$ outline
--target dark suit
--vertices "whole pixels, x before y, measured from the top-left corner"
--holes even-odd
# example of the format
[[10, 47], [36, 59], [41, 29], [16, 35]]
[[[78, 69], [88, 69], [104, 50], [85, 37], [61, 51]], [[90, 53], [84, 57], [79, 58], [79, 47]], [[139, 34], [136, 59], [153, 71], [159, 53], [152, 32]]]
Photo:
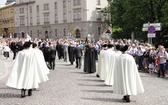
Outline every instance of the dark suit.
[[69, 45], [68, 48], [69, 62], [70, 60], [71, 65], [73, 65], [74, 60], [75, 62], [74, 51], [74, 46], [73, 45]]
[[54, 71], [55, 67], [55, 63], [56, 53], [56, 49], [53, 47], [51, 47], [50, 50], [50, 60], [49, 61], [51, 69], [53, 69]]
[[11, 46], [11, 50], [13, 51], [13, 60], [14, 60], [18, 51], [18, 49], [16, 47], [16, 42], [12, 42], [10, 46]]
[[81, 62], [82, 52], [82, 48], [78, 46], [75, 48], [74, 54], [76, 58], [76, 68], [80, 67], [79, 68], [80, 70], [81, 66]]
[[21, 43], [22, 42], [12, 42], [10, 46], [11, 46], [11, 50], [13, 51], [13, 61], [15, 58], [17, 53], [23, 49], [23, 47]]
[[62, 58], [64, 58], [63, 53], [64, 55], [63, 50], [63, 45], [61, 44], [57, 44], [56, 47], [57, 52], [59, 60]]

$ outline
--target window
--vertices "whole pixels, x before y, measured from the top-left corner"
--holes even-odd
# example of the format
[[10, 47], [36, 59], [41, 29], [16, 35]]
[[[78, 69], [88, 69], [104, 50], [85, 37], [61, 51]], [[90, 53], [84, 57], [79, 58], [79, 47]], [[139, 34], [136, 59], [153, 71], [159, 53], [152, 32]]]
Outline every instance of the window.
[[81, 4], [81, 0], [77, 0], [77, 5], [80, 5]]
[[64, 0], [63, 3], [63, 7], [66, 8], [66, 1]]
[[30, 6], [30, 7], [29, 10], [30, 8], [30, 13], [32, 13], [32, 6]]
[[49, 10], [49, 4], [44, 4], [44, 10]]
[[30, 25], [33, 25], [33, 20], [31, 16], [30, 19]]
[[56, 13], [55, 16], [55, 21], [58, 21], [58, 17]]
[[77, 13], [77, 19], [81, 19], [81, 12], [79, 10]]
[[63, 20], [67, 20], [66, 15], [66, 13], [63, 13]]
[[37, 17], [37, 24], [41, 23], [40, 22], [40, 19], [38, 15]]
[[37, 12], [39, 12], [39, 5], [37, 5], [37, 6], [36, 9], [37, 7]]
[[44, 14], [44, 23], [48, 22], [47, 23], [50, 21], [49, 20], [49, 14]]
[[24, 14], [24, 8], [20, 8], [20, 14]]
[[20, 17], [20, 23], [21, 27], [23, 25], [25, 25], [25, 17]]
[[77, 19], [76, 12], [73, 13], [73, 18], [74, 20]]
[[101, 5], [101, 1], [99, 0], [97, 0], [97, 5]]
[[55, 29], [55, 36], [57, 36], [57, 29]]
[[63, 31], [63, 35], [66, 36], [66, 29], [64, 27]]
[[100, 37], [101, 33], [101, 27], [98, 27], [98, 34]]
[[57, 2], [54, 3], [54, 8], [57, 9]]
[[101, 20], [102, 16], [102, 14], [101, 9], [98, 9], [96, 10], [97, 20]]
[[75, 10], [73, 14], [73, 19], [76, 20], [80, 20], [81, 18], [81, 10]]
[[74, 6], [79, 5], [81, 5], [81, 0], [73, 0], [73, 4]]

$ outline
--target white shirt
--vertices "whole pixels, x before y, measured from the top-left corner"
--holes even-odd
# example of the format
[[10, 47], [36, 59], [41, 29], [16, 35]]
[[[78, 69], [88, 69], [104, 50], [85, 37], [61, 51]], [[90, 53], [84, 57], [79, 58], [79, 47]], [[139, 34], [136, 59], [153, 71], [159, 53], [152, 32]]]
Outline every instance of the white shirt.
[[166, 58], [167, 58], [168, 54], [164, 51], [159, 51], [158, 56], [161, 57], [159, 56], [163, 56], [167, 57], [165, 58], [160, 58], [159, 64], [163, 64], [166, 63]]
[[143, 51], [140, 49], [138, 49], [136, 53], [137, 53], [137, 56], [142, 56], [143, 55]]
[[3, 50], [5, 52], [9, 52], [11, 49], [7, 46], [5, 46]]

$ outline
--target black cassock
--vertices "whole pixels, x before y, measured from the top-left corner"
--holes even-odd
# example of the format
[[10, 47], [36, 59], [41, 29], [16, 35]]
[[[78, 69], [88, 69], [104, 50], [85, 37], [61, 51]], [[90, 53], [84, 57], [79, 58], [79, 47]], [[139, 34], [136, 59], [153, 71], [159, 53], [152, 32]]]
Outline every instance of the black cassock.
[[56, 48], [58, 55], [59, 60], [60, 59], [63, 58], [63, 45], [62, 44], [58, 44], [57, 43]]
[[69, 60], [72, 65], [75, 60], [74, 51], [74, 46], [70, 45], [68, 46], [68, 50]]
[[85, 46], [85, 50], [84, 63], [84, 72], [92, 73], [96, 72], [96, 68], [95, 55], [95, 49], [90, 47], [91, 46], [87, 45]]

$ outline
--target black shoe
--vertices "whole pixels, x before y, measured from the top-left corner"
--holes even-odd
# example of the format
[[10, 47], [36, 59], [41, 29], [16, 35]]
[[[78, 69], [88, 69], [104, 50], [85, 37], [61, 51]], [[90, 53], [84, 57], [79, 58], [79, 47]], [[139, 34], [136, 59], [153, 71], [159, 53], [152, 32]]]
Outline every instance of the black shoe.
[[126, 96], [123, 96], [122, 100], [126, 100]]
[[161, 77], [159, 75], [156, 77]]
[[77, 65], [76, 68], [78, 68]]
[[96, 77], [100, 77], [97, 73]]
[[25, 96], [26, 89], [21, 89], [21, 98], [24, 98]]
[[81, 67], [78, 68], [81, 69]]
[[126, 102], [130, 102], [130, 95], [127, 95], [126, 98]]
[[28, 92], [28, 96], [32, 96], [32, 89], [29, 89]]

